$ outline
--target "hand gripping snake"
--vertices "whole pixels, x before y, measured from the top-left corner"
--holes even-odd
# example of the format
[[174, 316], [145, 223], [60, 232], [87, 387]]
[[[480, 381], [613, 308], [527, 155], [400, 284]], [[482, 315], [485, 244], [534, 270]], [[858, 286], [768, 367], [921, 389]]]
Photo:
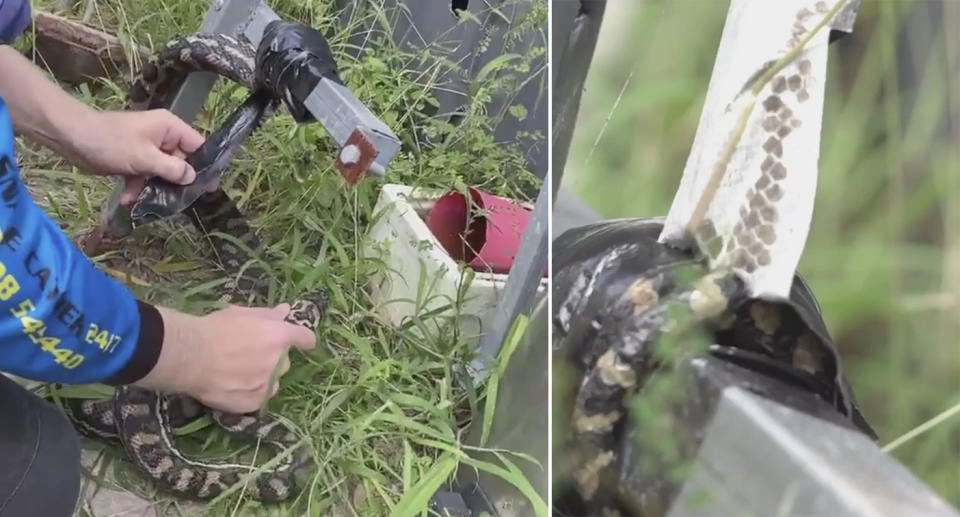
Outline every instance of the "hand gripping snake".
[[[297, 475], [311, 462], [305, 446], [301, 446], [295, 433], [276, 419], [256, 413], [237, 415], [211, 409], [184, 395], [162, 393], [130, 386], [118, 388], [111, 400], [63, 399], [64, 411], [80, 432], [93, 438], [120, 443], [132, 462], [161, 488], [185, 498], [211, 499], [260, 469], [245, 489], [253, 498], [267, 502], [284, 501], [297, 493]], [[278, 99], [255, 84], [255, 60], [257, 49], [248, 43], [222, 34], [189, 36], [169, 42], [141, 70], [128, 93], [128, 106], [133, 109], [163, 108], [189, 73], [197, 71], [213, 72], [248, 88], [254, 93], [187, 159], [198, 172], [198, 180], [184, 188], [150, 180], [132, 210], [133, 219], [147, 222], [184, 211], [196, 228], [209, 237], [226, 272], [234, 280], [221, 298], [236, 302], [264, 292], [261, 273], [244, 267], [248, 257], [232, 241], [218, 235], [229, 235], [251, 250], [261, 250], [260, 242], [241, 212], [222, 189], [206, 194], [203, 187], [225, 170], [243, 142], [279, 105]], [[230, 435], [259, 441], [290, 453], [270, 468], [262, 469], [249, 465], [207, 462], [188, 458], [174, 443], [174, 430], [205, 414]], [[305, 295], [293, 303], [285, 321], [315, 329], [323, 319], [328, 301], [323, 290]], [[336, 68], [330, 56], [330, 72], [336, 79]]]

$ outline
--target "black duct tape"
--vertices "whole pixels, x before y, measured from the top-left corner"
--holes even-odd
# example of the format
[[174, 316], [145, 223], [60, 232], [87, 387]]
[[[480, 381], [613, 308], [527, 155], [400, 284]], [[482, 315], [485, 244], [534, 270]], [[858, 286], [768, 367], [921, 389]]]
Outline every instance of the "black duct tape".
[[312, 122], [316, 119], [305, 106], [304, 101], [322, 79], [327, 78], [339, 84], [343, 84], [338, 74], [338, 69], [327, 40], [316, 30], [300, 23], [281, 20], [275, 20], [267, 25], [257, 50], [255, 77], [257, 87], [270, 90], [275, 97], [282, 99], [294, 118], [299, 123]]

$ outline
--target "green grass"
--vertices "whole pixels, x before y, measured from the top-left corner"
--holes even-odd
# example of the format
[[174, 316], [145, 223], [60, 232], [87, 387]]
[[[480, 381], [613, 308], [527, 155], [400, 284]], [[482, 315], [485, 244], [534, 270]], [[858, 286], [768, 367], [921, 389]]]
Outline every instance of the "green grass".
[[[864, 0], [854, 34], [833, 47], [830, 58], [818, 193], [812, 229], [800, 269], [820, 300], [829, 329], [840, 346], [845, 368], [865, 413], [886, 444], [960, 402], [960, 168], [958, 123], [956, 23], [960, 22], [960, 3], [949, 1]], [[664, 216], [678, 184], [698, 122], [728, 3], [721, 1], [610, 2], [587, 84], [564, 182], [605, 217]], [[956, 415], [891, 451], [893, 455], [949, 502], [960, 506], [960, 419]]]
[[[484, 387], [469, 387], [462, 372], [469, 353], [462, 341], [447, 333], [421, 339], [413, 328], [394, 329], [372, 310], [365, 283], [386, 265], [361, 258], [361, 245], [380, 189], [373, 179], [350, 188], [333, 169], [333, 144], [319, 125], [296, 127], [284, 110], [252, 137], [221, 184], [240, 204], [274, 257], [272, 291], [265, 304], [288, 300], [306, 290], [323, 286], [331, 295], [331, 308], [314, 352], [294, 355], [293, 365], [270, 407], [290, 420], [312, 446], [318, 467], [302, 495], [293, 503], [267, 508], [232, 495], [209, 506], [209, 515], [420, 515], [432, 491], [445, 483], [457, 467], [487, 469], [526, 489], [513, 464], [527, 460], [512, 457], [498, 465], [474, 462], [460, 437], [484, 403]], [[386, 34], [387, 21], [398, 13], [383, 10], [383, 0], [366, 3], [370, 7], [342, 25], [335, 18], [331, 0], [269, 2], [281, 16], [305, 22], [328, 35], [347, 86], [400, 136], [405, 145], [388, 170], [389, 182], [447, 189], [469, 185], [525, 199], [539, 182], [526, 168], [523, 157], [526, 147], [543, 141], [542, 135], [515, 142], [496, 142], [491, 133], [499, 115], [485, 112], [484, 102], [494, 94], [510, 94], [527, 75], [534, 51], [499, 63], [471, 84], [471, 103], [457, 127], [435, 116], [432, 92], [444, 87], [436, 78], [451, 63], [438, 59], [441, 50], [415, 51], [398, 48]], [[127, 283], [141, 298], [196, 313], [209, 310], [221, 276], [203, 239], [185, 224], [158, 224], [141, 230], [95, 262]], [[93, 227], [111, 186], [101, 178], [79, 176], [55, 156], [22, 143], [18, 147], [24, 177], [38, 200], [73, 238]], [[206, 2], [100, 1], [90, 22], [149, 48], [197, 30]], [[239, 103], [245, 91], [220, 81], [195, 124], [207, 133]], [[157, 499], [159, 509], [185, 514], [181, 504], [153, 488], [122, 462], [113, 462], [125, 488]], [[76, 89], [77, 97], [102, 108], [122, 108], [126, 84], [121, 81]], [[231, 451], [222, 434], [198, 424], [182, 440], [191, 449], [215, 455]], [[546, 2], [540, 2], [522, 30], [545, 26]], [[364, 23], [375, 28], [359, 49], [347, 36]], [[427, 73], [416, 72], [418, 63], [427, 63]], [[523, 116], [516, 107], [504, 116]], [[39, 7], [53, 8], [53, 2], [39, 2]]]

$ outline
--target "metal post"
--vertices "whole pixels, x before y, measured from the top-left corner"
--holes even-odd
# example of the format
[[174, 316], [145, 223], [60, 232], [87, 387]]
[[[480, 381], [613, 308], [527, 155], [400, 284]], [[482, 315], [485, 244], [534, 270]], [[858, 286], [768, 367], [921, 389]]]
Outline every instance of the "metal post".
[[[657, 408], [677, 431], [669, 436], [639, 432], [636, 422], [629, 422], [617, 451], [622, 463], [617, 480], [620, 503], [641, 513], [648, 511], [669, 517], [760, 516], [897, 517], [901, 516], [960, 517], [958, 512], [832, 407], [808, 392], [763, 374], [748, 370], [709, 355], [690, 355], [680, 359], [674, 370], [676, 382], [670, 393], [678, 396], [676, 400], [665, 400]], [[554, 501], [572, 488], [571, 481], [565, 476], [554, 478]], [[682, 465], [688, 473], [682, 480], [671, 481]]]
[[[197, 32], [205, 34], [217, 34], [238, 35], [249, 22], [256, 8], [262, 3], [258, 0], [213, 0]], [[189, 75], [173, 97], [168, 109], [186, 122], [191, 123], [205, 103], [206, 99], [217, 79], [217, 75], [207, 72], [197, 72]]]
[[521, 313], [528, 313], [533, 305], [543, 272], [547, 265], [548, 224], [550, 183], [545, 180], [541, 187], [531, 219], [524, 233], [519, 248], [509, 272], [505, 288], [496, 310], [490, 331], [483, 335], [474, 357], [468, 366], [468, 370], [475, 383], [482, 381], [487, 375], [496, 358], [513, 323]]
[[553, 84], [552, 112], [553, 116], [551, 181], [552, 185], [552, 200], [556, 198], [561, 183], [581, 101], [581, 95], [597, 42], [607, 0], [581, 0], [576, 2], [553, 2], [551, 13], [553, 24], [551, 40], [551, 80]]
[[[499, 464], [499, 459], [494, 451], [508, 451], [521, 452], [533, 458], [538, 463], [517, 459], [515, 464], [540, 498], [546, 501], [548, 496], [550, 462], [548, 442], [549, 370], [543, 367], [544, 360], [549, 354], [550, 309], [546, 299], [541, 299], [532, 311], [527, 331], [513, 353], [500, 381], [495, 411], [487, 440], [482, 444], [482, 425], [474, 424], [464, 442], [469, 445], [488, 449], [471, 451], [470, 456], [476, 460]], [[496, 475], [469, 468], [460, 468], [452, 484], [457, 492], [437, 492], [432, 502], [436, 514], [454, 517], [467, 517], [487, 514], [502, 517], [534, 517], [536, 513], [526, 496], [514, 485]], [[475, 423], [482, 418], [478, 414]]]
[[[862, 433], [820, 417], [759, 395], [741, 385], [724, 387], [699, 451], [693, 475], [684, 484], [667, 517], [704, 517], [718, 515], [827, 515], [841, 517], [896, 517], [910, 515], [934, 517], [960, 517], [959, 513]], [[709, 367], [702, 364], [696, 370], [703, 371]]]

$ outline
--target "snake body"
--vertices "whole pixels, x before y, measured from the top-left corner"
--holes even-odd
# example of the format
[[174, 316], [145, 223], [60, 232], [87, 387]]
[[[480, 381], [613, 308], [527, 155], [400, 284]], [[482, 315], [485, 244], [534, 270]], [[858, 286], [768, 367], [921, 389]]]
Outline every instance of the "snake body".
[[138, 224], [171, 217], [183, 211], [203, 194], [207, 185], [218, 179], [227, 168], [241, 145], [260, 125], [265, 118], [275, 109], [277, 102], [269, 92], [260, 91], [252, 93], [241, 106], [193, 153], [186, 160], [196, 171], [196, 180], [185, 186], [177, 185], [164, 181], [148, 181], [131, 210], [132, 222]]
[[576, 515], [659, 515], [672, 487], [652, 486], [660, 481], [637, 483], [635, 468], [642, 460], [628, 438], [633, 424], [628, 410], [630, 397], [641, 392], [651, 377], [671, 365], [657, 349], [661, 343], [683, 344], [698, 336], [707, 338], [705, 353], [794, 386], [826, 403], [852, 428], [877, 438], [862, 414], [843, 375], [836, 347], [829, 335], [812, 292], [799, 276], [795, 277], [789, 301], [775, 302], [750, 297], [737, 274], [707, 270], [705, 258], [657, 243], [663, 225], [657, 220], [623, 220], [605, 222], [567, 232], [556, 240], [554, 255], [554, 348], [558, 361], [570, 366], [574, 380], [570, 393], [554, 394], [554, 406], [558, 407], [558, 398], [570, 397], [569, 432], [554, 438], [573, 452], [566, 511]]
[[197, 179], [184, 187], [153, 178], [148, 181], [131, 211], [131, 217], [136, 224], [169, 217], [181, 212], [199, 198], [208, 184], [226, 170], [241, 145], [276, 109], [279, 101], [269, 92], [255, 88], [255, 48], [247, 42], [221, 34], [189, 36], [170, 42], [147, 63], [133, 82], [128, 95], [128, 104], [131, 109], [152, 109], [164, 107], [169, 103], [171, 93], [177, 90], [189, 73], [200, 71], [211, 72], [226, 78], [248, 89], [252, 94], [207, 138], [202, 146], [188, 157], [187, 162], [197, 171]]
[[[249, 473], [260, 471], [245, 488], [254, 499], [269, 502], [285, 500], [297, 493], [297, 474], [311, 462], [305, 446], [301, 446], [295, 433], [273, 417], [257, 413], [234, 415], [211, 409], [188, 397], [127, 386], [118, 388], [111, 400], [63, 399], [64, 411], [79, 431], [90, 437], [119, 444], [135, 465], [161, 488], [183, 497], [202, 500], [213, 498], [243, 480]], [[277, 106], [279, 101], [262, 91], [255, 91], [205, 142], [204, 146], [188, 158], [198, 173], [199, 180], [187, 187], [149, 185], [140, 196], [133, 217], [147, 220], [164, 217], [183, 211], [198, 230], [207, 235], [230, 281], [220, 299], [238, 303], [263, 293], [264, 271], [243, 267], [249, 257], [224, 234], [256, 253], [262, 246], [242, 213], [223, 190], [204, 193], [203, 186], [226, 169], [243, 142]], [[219, 34], [189, 36], [169, 42], [141, 70], [128, 93], [128, 106], [133, 109], [162, 108], [190, 72], [209, 71], [254, 90], [254, 47], [245, 41]], [[189, 458], [176, 445], [173, 430], [206, 414], [226, 433], [268, 445], [287, 453], [268, 468], [259, 469], [250, 465], [208, 462]], [[304, 295], [292, 304], [286, 321], [314, 329], [322, 322], [327, 304], [326, 294], [321, 290]]]

